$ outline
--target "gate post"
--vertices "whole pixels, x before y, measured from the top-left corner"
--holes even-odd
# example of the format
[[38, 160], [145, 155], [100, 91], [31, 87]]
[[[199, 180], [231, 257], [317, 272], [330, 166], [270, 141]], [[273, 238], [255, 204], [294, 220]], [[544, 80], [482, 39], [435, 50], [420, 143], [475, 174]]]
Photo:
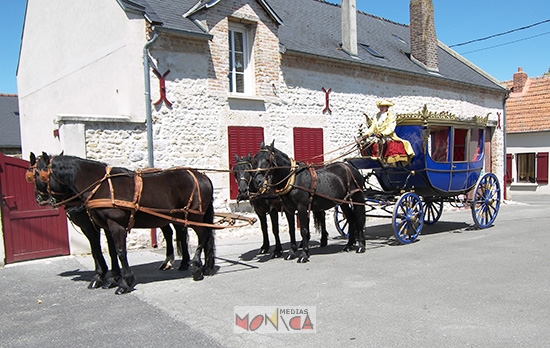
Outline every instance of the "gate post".
[[[0, 268], [3, 268], [5, 264], [5, 253], [4, 234], [3, 227], [2, 212], [1, 205], [0, 208]], [[0, 205], [4, 204], [3, 199], [1, 200]]]

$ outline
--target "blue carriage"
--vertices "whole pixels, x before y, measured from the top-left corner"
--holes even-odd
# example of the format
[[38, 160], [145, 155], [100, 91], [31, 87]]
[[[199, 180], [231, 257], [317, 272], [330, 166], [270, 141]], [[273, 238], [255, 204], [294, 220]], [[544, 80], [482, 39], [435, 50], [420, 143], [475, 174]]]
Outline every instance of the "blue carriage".
[[[424, 224], [434, 224], [440, 219], [445, 202], [470, 207], [475, 225], [479, 228], [486, 228], [492, 225], [498, 214], [501, 198], [500, 183], [493, 173], [484, 173], [485, 152], [491, 148], [486, 145], [488, 116], [465, 120], [446, 112], [437, 113], [429, 112], [425, 105], [423, 110], [415, 114], [398, 115], [395, 132], [398, 137], [409, 142], [414, 150], [415, 156], [407, 163], [389, 163], [382, 157], [364, 156], [346, 159], [353, 165], [364, 171], [366, 180], [364, 191], [367, 216], [384, 217], [391, 217], [395, 236], [400, 243], [407, 244], [415, 241], [422, 230]], [[336, 207], [334, 217], [337, 230], [343, 235], [347, 235], [347, 224], [340, 209]]]

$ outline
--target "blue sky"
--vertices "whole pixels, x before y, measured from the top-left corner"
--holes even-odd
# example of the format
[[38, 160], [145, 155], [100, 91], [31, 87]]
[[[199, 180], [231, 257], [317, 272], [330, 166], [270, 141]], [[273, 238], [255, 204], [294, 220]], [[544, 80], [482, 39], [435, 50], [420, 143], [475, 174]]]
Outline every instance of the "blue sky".
[[[528, 26], [550, 19], [550, 0], [526, 0], [522, 1], [500, 0], [433, 0], [435, 11], [435, 23], [438, 39], [449, 46]], [[531, 77], [543, 75], [550, 67], [550, 22], [480, 42], [452, 48], [457, 52], [495, 78], [500, 81], [510, 80], [520, 66]], [[0, 93], [17, 93], [16, 72], [26, 0], [0, 0], [0, 12], [3, 16], [0, 33]], [[404, 24], [409, 24], [409, 0], [357, 0], [358, 10]], [[329, 0], [333, 3], [340, 3], [340, 0]]]

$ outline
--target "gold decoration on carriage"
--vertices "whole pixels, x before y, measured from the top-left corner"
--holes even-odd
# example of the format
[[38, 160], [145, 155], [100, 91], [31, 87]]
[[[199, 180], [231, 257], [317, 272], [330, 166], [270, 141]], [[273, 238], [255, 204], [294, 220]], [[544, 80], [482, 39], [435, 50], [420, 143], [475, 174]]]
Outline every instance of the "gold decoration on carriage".
[[421, 110], [415, 113], [399, 114], [396, 116], [398, 125], [422, 125], [426, 127], [433, 124], [442, 125], [465, 125], [481, 127], [485, 127], [488, 125], [490, 113], [485, 116], [480, 116], [476, 115], [468, 118], [464, 117], [460, 117], [448, 111], [441, 111], [439, 112], [429, 111], [426, 103]]

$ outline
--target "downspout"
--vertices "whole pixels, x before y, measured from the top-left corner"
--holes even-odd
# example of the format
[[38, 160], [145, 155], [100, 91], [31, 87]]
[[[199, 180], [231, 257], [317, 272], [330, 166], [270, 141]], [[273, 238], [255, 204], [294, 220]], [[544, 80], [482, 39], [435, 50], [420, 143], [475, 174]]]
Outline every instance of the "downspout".
[[150, 81], [150, 74], [148, 48], [158, 39], [158, 33], [153, 25], [153, 35], [151, 39], [144, 45], [143, 51], [143, 55], [145, 90], [145, 103], [146, 121], [147, 139], [148, 161], [148, 167], [153, 169], [154, 165], [153, 142], [152, 117], [152, 109]]
[[503, 200], [507, 199], [507, 164], [507, 147], [506, 143], [507, 138], [506, 129], [506, 102], [510, 95], [510, 90], [508, 90], [504, 96], [503, 101], [502, 125], [503, 136], [504, 158], [504, 180], [503, 184], [504, 190], [504, 195]]
[[[145, 99], [146, 124], [147, 138], [148, 162], [148, 168], [154, 168], [153, 142], [152, 119], [152, 107], [150, 83], [148, 48], [158, 39], [158, 33], [153, 26], [153, 35], [151, 39], [144, 44], [143, 51], [144, 77]], [[151, 244], [154, 249], [158, 246], [156, 228], [152, 228], [150, 232], [151, 238]]]

